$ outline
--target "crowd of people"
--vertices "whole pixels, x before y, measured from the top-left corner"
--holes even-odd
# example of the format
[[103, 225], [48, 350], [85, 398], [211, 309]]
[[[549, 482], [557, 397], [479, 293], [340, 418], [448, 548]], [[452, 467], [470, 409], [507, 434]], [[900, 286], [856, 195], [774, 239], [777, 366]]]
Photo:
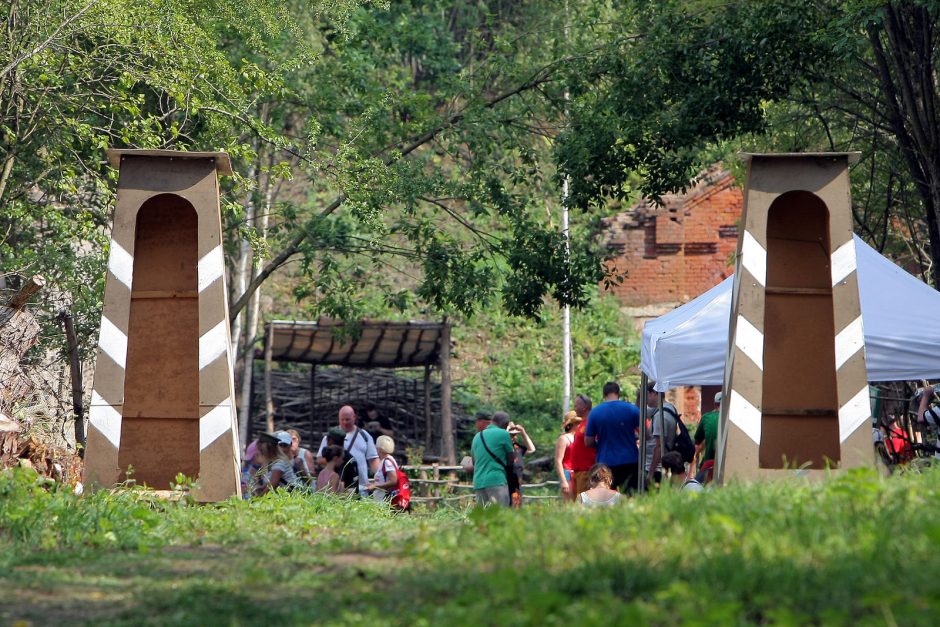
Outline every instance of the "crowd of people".
[[[620, 385], [610, 381], [602, 390], [602, 402], [594, 406], [589, 396], [580, 394], [575, 397], [573, 410], [563, 417], [560, 434], [555, 444], [554, 467], [564, 499], [589, 507], [610, 506], [620, 502], [622, 495], [635, 493], [640, 488], [640, 429], [641, 413], [638, 406], [622, 399]], [[688, 462], [677, 445], [684, 428], [676, 408], [670, 403], [660, 403], [654, 384], [650, 384], [645, 394], [649, 412], [643, 473], [646, 486], [657, 486], [666, 481], [684, 490], [699, 491], [712, 479], [718, 420], [718, 410], [703, 415], [694, 435], [694, 454]], [[472, 472], [476, 500], [479, 505], [519, 506], [515, 497], [522, 478], [513, 470], [521, 456], [516, 456], [520, 446], [516, 438], [520, 432], [533, 452], [531, 441], [516, 425], [516, 437], [509, 416], [503, 412], [495, 412], [490, 419], [478, 420], [476, 434], [471, 445], [471, 455], [463, 461], [464, 470]], [[715, 396], [716, 405], [721, 403], [721, 392]]]
[[389, 423], [380, 421], [374, 414], [374, 406], [367, 407], [366, 412], [369, 423], [375, 423], [374, 430], [381, 434], [376, 437], [357, 425], [357, 416], [353, 407], [346, 405], [339, 409], [337, 427], [331, 428], [323, 437], [315, 454], [302, 446], [299, 433], [293, 429], [262, 434], [246, 448], [242, 466], [242, 491], [245, 498], [262, 495], [273, 490], [284, 489], [294, 491], [330, 493], [345, 493], [387, 501], [393, 506], [403, 510], [410, 509], [410, 483], [394, 457], [395, 444]]
[[[646, 428], [645, 464], [640, 468], [640, 407], [622, 399], [620, 385], [611, 381], [603, 387], [601, 403], [594, 406], [590, 397], [581, 393], [574, 398], [574, 410], [564, 415], [554, 453], [554, 466], [563, 499], [589, 507], [611, 506], [640, 489], [642, 472], [647, 488], [667, 482], [687, 490], [700, 491], [712, 478], [718, 422], [718, 410], [703, 415], [694, 436], [694, 457], [690, 460], [679, 450], [684, 426], [675, 407], [669, 402], [659, 403], [659, 394], [650, 383], [645, 395], [649, 416]], [[247, 498], [279, 489], [351, 494], [386, 501], [396, 508], [407, 510], [410, 505], [410, 485], [394, 456], [395, 446], [390, 423], [380, 420], [373, 404], [365, 408], [368, 430], [358, 426], [356, 411], [348, 404], [338, 411], [338, 426], [330, 429], [323, 437], [315, 453], [302, 446], [299, 432], [292, 430], [261, 434], [246, 450], [242, 474], [243, 492]], [[491, 415], [478, 414], [469, 456], [462, 461], [463, 471], [472, 474], [476, 503], [482, 505], [521, 507], [524, 459], [537, 450], [523, 424], [514, 423], [506, 412], [498, 411]], [[722, 401], [720, 392], [715, 397], [716, 406]]]

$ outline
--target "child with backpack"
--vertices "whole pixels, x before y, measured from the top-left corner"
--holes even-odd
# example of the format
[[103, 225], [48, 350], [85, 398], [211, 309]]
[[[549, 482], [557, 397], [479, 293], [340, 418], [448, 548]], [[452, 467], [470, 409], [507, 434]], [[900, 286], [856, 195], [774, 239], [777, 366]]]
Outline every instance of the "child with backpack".
[[406, 474], [398, 465], [392, 454], [395, 448], [394, 441], [390, 436], [383, 435], [376, 439], [375, 445], [379, 456], [379, 467], [372, 481], [369, 482], [367, 489], [378, 500], [387, 500], [393, 508], [403, 511], [410, 511], [410, 483]]

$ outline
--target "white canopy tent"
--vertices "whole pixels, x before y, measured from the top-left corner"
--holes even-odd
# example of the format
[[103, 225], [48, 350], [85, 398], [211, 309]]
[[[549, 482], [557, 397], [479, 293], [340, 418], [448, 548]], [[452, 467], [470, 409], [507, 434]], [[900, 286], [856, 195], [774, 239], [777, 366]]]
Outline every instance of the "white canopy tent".
[[[900, 268], [855, 236], [855, 240], [868, 376], [869, 381], [896, 381], [940, 378], [940, 293]], [[727, 351], [734, 275], [687, 304], [645, 324], [642, 336], [641, 369], [661, 392], [680, 385], [722, 385]]]

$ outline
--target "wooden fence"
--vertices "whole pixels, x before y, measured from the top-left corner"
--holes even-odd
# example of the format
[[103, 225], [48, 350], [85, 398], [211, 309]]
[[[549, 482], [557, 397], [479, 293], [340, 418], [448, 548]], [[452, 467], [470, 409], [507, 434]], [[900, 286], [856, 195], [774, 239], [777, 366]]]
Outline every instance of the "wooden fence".
[[[403, 470], [408, 471], [412, 488], [412, 501], [416, 503], [426, 503], [435, 505], [439, 503], [458, 502], [474, 498], [473, 487], [472, 483], [462, 483], [457, 474], [463, 472], [463, 467], [435, 464], [428, 465], [408, 465], [402, 466]], [[526, 490], [548, 487], [558, 488], [559, 482], [555, 480], [549, 480], [538, 483], [522, 484], [523, 501], [531, 501], [560, 498], [560, 494], [526, 494]], [[416, 472], [418, 477], [413, 477]]]

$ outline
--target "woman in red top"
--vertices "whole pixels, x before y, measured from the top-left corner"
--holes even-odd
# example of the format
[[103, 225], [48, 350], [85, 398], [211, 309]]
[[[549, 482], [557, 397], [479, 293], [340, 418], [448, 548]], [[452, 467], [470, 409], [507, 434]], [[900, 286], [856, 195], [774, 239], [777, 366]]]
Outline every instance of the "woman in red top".
[[569, 448], [569, 456], [572, 475], [572, 479], [569, 483], [570, 498], [574, 501], [581, 492], [589, 489], [589, 471], [595, 465], [596, 448], [586, 446], [584, 440], [585, 431], [587, 424], [587, 418], [592, 406], [590, 398], [580, 393], [575, 399], [574, 406], [575, 411], [582, 420], [571, 431], [573, 437], [571, 446]]
[[572, 479], [570, 452], [573, 436], [571, 432], [576, 425], [582, 422], [582, 418], [578, 416], [575, 411], [569, 411], [564, 417], [562, 425], [562, 434], [558, 437], [555, 447], [555, 470], [558, 475], [561, 488], [562, 496], [563, 500], [574, 500], [570, 486]]

